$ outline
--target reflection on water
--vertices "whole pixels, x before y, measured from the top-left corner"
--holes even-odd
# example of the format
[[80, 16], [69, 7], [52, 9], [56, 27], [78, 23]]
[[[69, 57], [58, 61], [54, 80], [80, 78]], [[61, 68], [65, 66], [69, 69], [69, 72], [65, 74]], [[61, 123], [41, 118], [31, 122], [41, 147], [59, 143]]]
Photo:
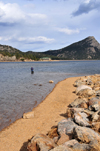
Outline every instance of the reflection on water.
[[[54, 87], [56, 83], [69, 77], [80, 76], [85, 75], [96, 74], [100, 74], [100, 68], [99, 70], [100, 62], [100, 61], [59, 61], [55, 62], [35, 62], [7, 63], [0, 63], [0, 130], [1, 130], [6, 126], [7, 126], [13, 122], [17, 119], [22, 117], [23, 113], [31, 110], [35, 107], [51, 92]], [[31, 74], [31, 67], [35, 68], [34, 69], [34, 74]], [[55, 82], [51, 84], [50, 84], [48, 80], [52, 80]]]

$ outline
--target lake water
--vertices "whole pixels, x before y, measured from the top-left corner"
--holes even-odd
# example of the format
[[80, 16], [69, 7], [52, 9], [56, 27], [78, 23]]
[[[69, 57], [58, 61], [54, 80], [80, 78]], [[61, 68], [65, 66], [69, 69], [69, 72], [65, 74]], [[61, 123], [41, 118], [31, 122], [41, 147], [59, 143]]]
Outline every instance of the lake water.
[[[22, 117], [23, 113], [31, 110], [35, 107], [51, 92], [54, 87], [56, 83], [69, 77], [74, 77], [79, 76], [96, 74], [100, 74], [100, 62], [99, 60], [97, 61], [65, 61], [45, 62], [13, 62], [15, 63], [9, 62], [4, 62], [0, 63], [0, 130], [1, 130], [16, 120]], [[29, 69], [34, 66], [34, 74], [31, 74], [31, 70]], [[49, 84], [49, 80], [53, 80], [54, 82], [53, 84]]]

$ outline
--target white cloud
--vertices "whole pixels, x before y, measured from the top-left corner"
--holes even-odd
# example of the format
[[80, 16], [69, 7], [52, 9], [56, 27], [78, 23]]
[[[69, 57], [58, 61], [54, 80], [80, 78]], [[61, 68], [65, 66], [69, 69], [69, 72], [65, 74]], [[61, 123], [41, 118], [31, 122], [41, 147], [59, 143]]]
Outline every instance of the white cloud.
[[21, 10], [18, 4], [14, 3], [13, 4], [9, 3], [5, 4], [2, 2], [0, 2], [0, 16], [1, 14], [0, 22], [5, 23], [11, 23], [18, 22], [20, 20], [25, 19], [25, 15]]
[[[18, 22], [23, 23], [34, 24], [38, 23], [36, 24], [43, 22], [41, 23], [45, 22], [44, 23], [46, 22], [44, 20], [48, 17], [44, 14], [40, 13], [28, 13], [21, 10], [20, 6], [16, 3], [8, 3], [4, 4], [3, 2], [0, 2], [0, 23], [11, 24], [16, 23], [20, 23]], [[33, 8], [33, 5], [32, 6]]]
[[55, 41], [54, 39], [48, 38], [43, 36], [39, 36], [37, 37], [20, 37], [19, 36], [18, 41], [22, 42], [31, 43], [40, 42], [47, 43], [51, 43]]
[[69, 35], [81, 32], [78, 30], [80, 29], [75, 29], [63, 28], [58, 28], [56, 29], [60, 32], [62, 32]]
[[34, 19], [36, 18], [37, 20], [37, 18], [40, 19], [38, 18], [42, 19], [46, 19], [48, 17], [44, 14], [40, 14], [34, 13], [35, 14], [32, 13], [30, 14], [28, 14], [28, 16]]

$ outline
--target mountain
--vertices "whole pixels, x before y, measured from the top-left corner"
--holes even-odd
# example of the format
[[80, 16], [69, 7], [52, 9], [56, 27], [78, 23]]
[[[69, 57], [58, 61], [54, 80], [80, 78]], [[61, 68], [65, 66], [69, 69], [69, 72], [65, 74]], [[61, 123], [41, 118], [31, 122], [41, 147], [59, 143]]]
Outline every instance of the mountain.
[[72, 44], [68, 46], [61, 49], [49, 51], [46, 51], [45, 54], [50, 55], [56, 56], [57, 57], [61, 59], [73, 60], [80, 59], [100, 59], [100, 45], [96, 39], [92, 36], [90, 36], [78, 42]]
[[[72, 44], [66, 47], [56, 50], [51, 50], [43, 52], [33, 52], [31, 51], [23, 52], [17, 49], [10, 46], [4, 45], [0, 45], [0, 54], [4, 55], [3, 56], [7, 56], [11, 57], [8, 59], [12, 59], [13, 56], [15, 56], [17, 60], [19, 59], [26, 60], [24, 59], [38, 60], [42, 57], [49, 57], [54, 60], [56, 59], [57, 61], [57, 59], [62, 60], [78, 60], [82, 59], [80, 60], [87, 59], [100, 59], [100, 45], [96, 39], [92, 36], [90, 36], [78, 42]], [[3, 59], [8, 58], [6, 57]]]

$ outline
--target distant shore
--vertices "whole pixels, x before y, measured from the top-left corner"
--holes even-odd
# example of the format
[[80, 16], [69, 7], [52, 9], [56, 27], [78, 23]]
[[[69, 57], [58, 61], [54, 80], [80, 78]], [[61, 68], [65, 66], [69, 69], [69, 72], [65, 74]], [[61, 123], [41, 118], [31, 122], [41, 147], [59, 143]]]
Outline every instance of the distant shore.
[[57, 124], [61, 119], [65, 119], [64, 118], [63, 116], [65, 112], [66, 114], [66, 110], [69, 103], [73, 101], [76, 97], [76, 95], [72, 92], [75, 91], [75, 86], [74, 88], [73, 84], [78, 77], [73, 77], [75, 78], [69, 78], [58, 83], [53, 90], [45, 99], [42, 103], [40, 103], [37, 107], [33, 109], [34, 113], [34, 118], [32, 119], [24, 119], [22, 118], [16, 121], [8, 127], [1, 131], [0, 134], [0, 149], [6, 151], [26, 151], [26, 149], [25, 149], [29, 138], [30, 140], [31, 138], [31, 137], [38, 133], [42, 133], [45, 134], [52, 128], [50, 127], [57, 125]]
[[0, 61], [1, 62], [6, 62], [4, 63], [9, 62], [51, 62], [55, 61], [53, 62], [58, 61], [58, 62], [61, 61], [100, 61], [100, 60], [49, 60], [51, 61], [43, 60], [45, 61], [37, 60], [39, 61], [33, 60], [26, 60], [24, 61], [18, 60], [14, 61]]

